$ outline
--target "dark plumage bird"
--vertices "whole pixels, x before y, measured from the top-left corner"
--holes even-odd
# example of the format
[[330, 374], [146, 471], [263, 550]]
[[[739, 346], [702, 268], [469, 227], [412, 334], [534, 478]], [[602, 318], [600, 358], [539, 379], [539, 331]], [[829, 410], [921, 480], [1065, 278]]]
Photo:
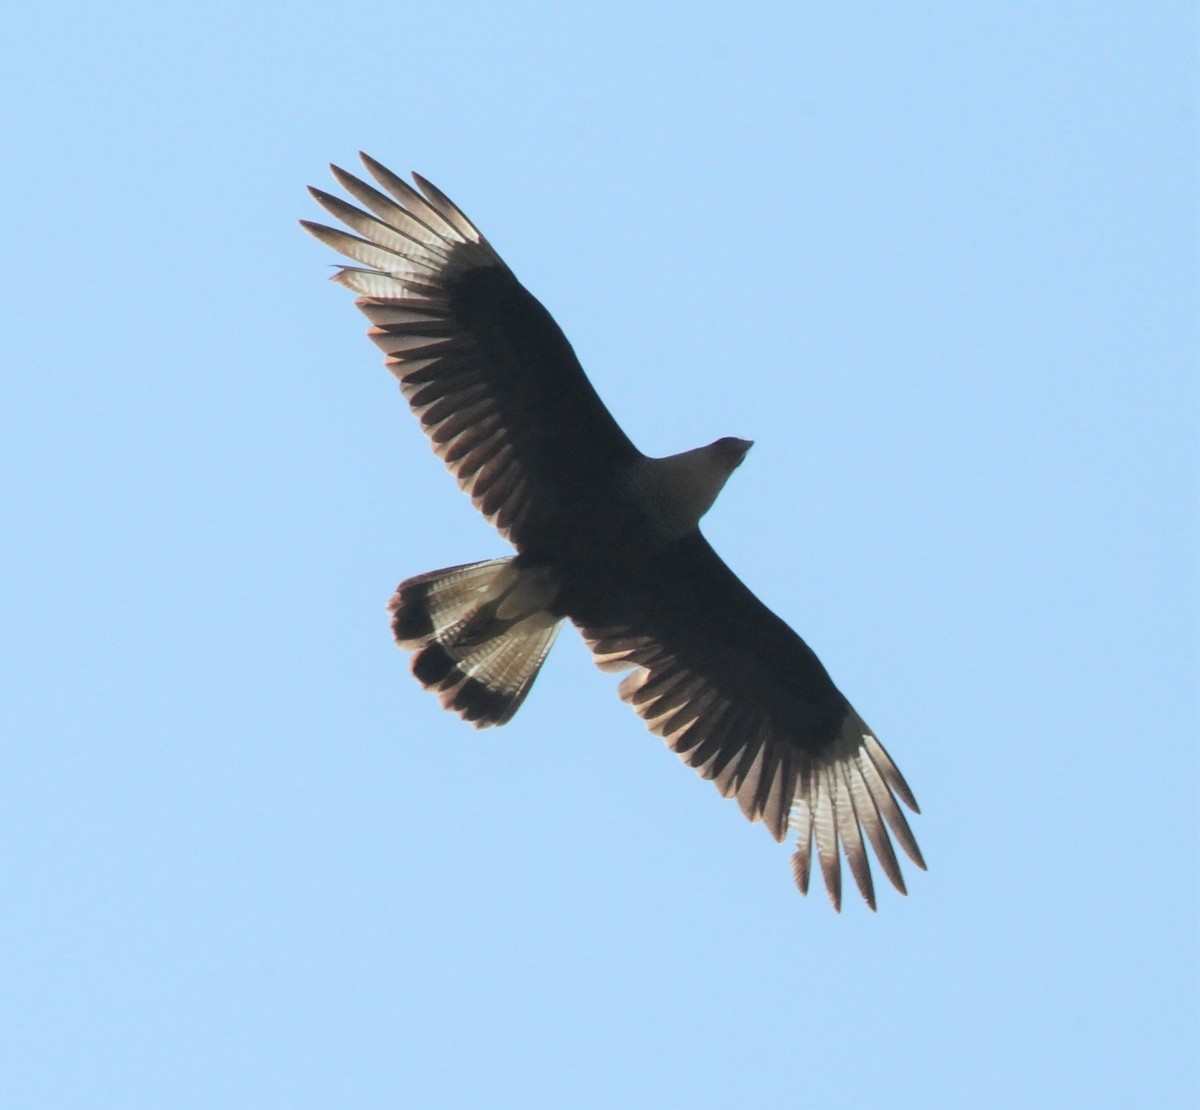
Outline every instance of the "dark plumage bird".
[[364, 154], [363, 162], [380, 189], [334, 166], [333, 175], [361, 208], [314, 188], [311, 194], [349, 232], [305, 221], [305, 229], [358, 265], [344, 267], [333, 279], [355, 292], [376, 343], [438, 454], [482, 513], [516, 549], [518, 554], [419, 575], [400, 584], [389, 605], [396, 641], [413, 652], [412, 672], [445, 706], [480, 728], [507, 722], [525, 699], [564, 619], [576, 624], [603, 670], [629, 670], [618, 692], [672, 750], [778, 839], [798, 833], [792, 873], [801, 892], [808, 890], [813, 843], [830, 899], [840, 909], [842, 853], [868, 905], [876, 906], [867, 842], [893, 886], [906, 890], [890, 837], [923, 869], [921, 854], [896, 798], [917, 812], [914, 797], [892, 760], [808, 646], [737, 578], [702, 537], [697, 524], [752, 444], [734, 437], [663, 459], [644, 456], [624, 434], [593, 389], [563, 332], [460, 210], [433, 185], [414, 174], [416, 189]]

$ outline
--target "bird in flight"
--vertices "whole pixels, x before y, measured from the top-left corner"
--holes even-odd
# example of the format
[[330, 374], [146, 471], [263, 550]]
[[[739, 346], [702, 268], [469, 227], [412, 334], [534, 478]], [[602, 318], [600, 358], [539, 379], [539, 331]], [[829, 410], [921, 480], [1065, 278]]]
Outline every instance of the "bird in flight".
[[412, 672], [445, 706], [479, 728], [506, 723], [521, 706], [565, 619], [577, 626], [602, 670], [627, 671], [618, 693], [671, 749], [779, 841], [796, 832], [792, 869], [797, 888], [807, 894], [813, 850], [834, 908], [842, 906], [842, 855], [865, 901], [876, 907], [867, 843], [895, 889], [906, 892], [892, 837], [919, 868], [926, 866], [897, 798], [918, 813], [914, 796], [884, 747], [834, 684], [812, 649], [737, 578], [700, 533], [699, 522], [752, 444], [729, 436], [703, 447], [662, 458], [645, 456], [622, 431], [589, 382], [566, 336], [470, 221], [440, 190], [414, 173], [415, 188], [366, 154], [361, 156], [375, 186], [335, 166], [332, 175], [360, 207], [313, 187], [311, 194], [348, 231], [302, 220], [316, 238], [351, 260], [333, 279], [358, 294], [357, 305], [371, 323], [369, 332], [436, 451], [477, 507], [518, 553], [419, 575], [402, 582], [389, 603], [395, 639], [413, 653]]

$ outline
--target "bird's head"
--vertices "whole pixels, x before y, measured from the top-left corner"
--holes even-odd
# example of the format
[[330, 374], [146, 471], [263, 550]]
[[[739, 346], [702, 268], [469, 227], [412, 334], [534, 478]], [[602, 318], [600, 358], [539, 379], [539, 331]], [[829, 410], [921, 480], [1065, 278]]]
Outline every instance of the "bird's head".
[[712, 443], [708, 449], [722, 462], [728, 474], [733, 472], [742, 462], [750, 449], [754, 445], [754, 441], [733, 437], [724, 437]]

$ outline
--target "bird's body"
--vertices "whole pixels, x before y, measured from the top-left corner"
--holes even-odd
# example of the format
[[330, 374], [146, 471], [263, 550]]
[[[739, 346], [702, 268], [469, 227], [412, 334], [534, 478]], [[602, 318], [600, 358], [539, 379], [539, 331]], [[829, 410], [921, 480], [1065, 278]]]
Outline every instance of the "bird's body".
[[865, 844], [869, 842], [893, 885], [905, 891], [887, 829], [921, 868], [925, 865], [895, 797], [917, 810], [911, 793], [885, 751], [833, 683], [814, 653], [727, 568], [699, 532], [698, 523], [751, 445], [733, 437], [663, 459], [644, 456], [620, 429], [586, 377], [563, 333], [462, 213], [439, 190], [417, 177], [418, 191], [365, 155], [364, 162], [385, 193], [335, 167], [335, 177], [368, 212], [314, 189], [316, 199], [356, 234], [306, 222], [311, 233], [361, 265], [342, 269], [336, 280], [356, 291], [376, 341], [439, 454], [481, 511], [517, 549], [518, 555], [425, 574], [403, 582], [390, 603], [396, 640], [414, 653], [413, 674], [448, 707], [479, 726], [503, 724], [519, 709], [564, 619], [577, 625], [603, 669], [631, 670], [619, 692], [674, 751], [781, 840], [791, 827], [799, 833], [793, 868], [798, 887], [807, 890], [814, 840], [828, 893], [841, 905], [839, 845], [868, 904], [876, 904]]

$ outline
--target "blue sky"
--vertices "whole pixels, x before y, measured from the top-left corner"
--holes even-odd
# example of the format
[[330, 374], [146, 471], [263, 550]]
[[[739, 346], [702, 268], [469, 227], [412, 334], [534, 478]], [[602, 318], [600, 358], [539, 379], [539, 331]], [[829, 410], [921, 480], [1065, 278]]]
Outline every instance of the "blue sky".
[[[10, 1106], [365, 1107], [1194, 1106], [1197, 1093], [1197, 33], [1192, 4], [356, 5], [334, 4], [31, 6], [5, 16], [6, 165], [0, 432], [4, 515], [0, 807], [3, 874], [0, 1100]], [[428, 451], [321, 248], [294, 223], [317, 212], [303, 190], [360, 149], [429, 177], [459, 202], [564, 327], [604, 399], [644, 451], [665, 455], [731, 433], [758, 441], [704, 525], [727, 562], [810, 642], [902, 767], [924, 809], [914, 826], [931, 868], [871, 914], [853, 898], [842, 915], [791, 888], [787, 854], [648, 735], [571, 633], [561, 638], [526, 706], [505, 730], [477, 733], [437, 708], [391, 643], [383, 605], [400, 577], [506, 551]]]

